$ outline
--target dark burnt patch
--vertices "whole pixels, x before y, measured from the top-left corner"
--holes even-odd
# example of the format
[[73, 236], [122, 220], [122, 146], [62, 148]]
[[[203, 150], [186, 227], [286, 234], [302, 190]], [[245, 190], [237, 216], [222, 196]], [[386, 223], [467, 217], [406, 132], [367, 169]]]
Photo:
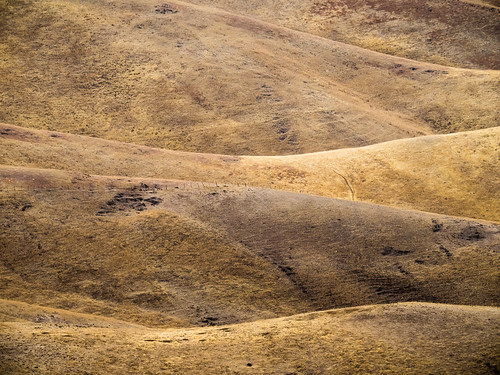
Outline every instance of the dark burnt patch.
[[457, 234], [456, 237], [467, 241], [477, 241], [481, 239], [485, 238], [484, 231], [481, 224], [477, 224], [479, 225], [468, 225]]
[[217, 317], [211, 316], [206, 316], [201, 319], [201, 322], [203, 326], [215, 326], [217, 325], [219, 320]]
[[155, 196], [145, 197], [142, 192], [133, 190], [134, 191], [116, 193], [113, 198], [109, 200], [103, 205], [100, 208], [96, 215], [98, 216], [102, 216], [119, 212], [131, 211], [142, 212], [161, 203], [163, 199]]
[[438, 222], [437, 220], [433, 219], [432, 222], [432, 231], [434, 232], [438, 232], [442, 230], [443, 228], [443, 224]]
[[171, 5], [166, 3], [163, 4], [155, 6], [155, 13], [160, 14], [166, 15], [167, 14], [173, 14], [178, 13], [178, 9], [177, 9]]
[[13, 134], [12, 129], [8, 128], [2, 128], [4, 129], [0, 129], [0, 135], [9, 135]]
[[381, 254], [384, 256], [399, 256], [406, 255], [411, 253], [411, 251], [406, 250], [402, 250], [396, 249], [391, 246], [385, 246]]

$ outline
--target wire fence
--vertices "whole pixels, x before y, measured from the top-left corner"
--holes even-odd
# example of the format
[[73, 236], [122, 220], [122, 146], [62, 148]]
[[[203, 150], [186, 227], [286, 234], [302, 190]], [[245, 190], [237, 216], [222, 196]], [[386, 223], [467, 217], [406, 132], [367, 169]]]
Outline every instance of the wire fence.
[[256, 185], [249, 185], [245, 183], [235, 183], [231, 184], [214, 182], [215, 183], [199, 182], [185, 182], [187, 183], [169, 184], [160, 184], [141, 186], [141, 185], [119, 186], [121, 187], [113, 186], [104, 187], [100, 186], [89, 186], [72, 188], [58, 187], [35, 187], [28, 185], [18, 185], [0, 186], [0, 192], [31, 192], [35, 193], [40, 192], [85, 192], [89, 193], [124, 192], [131, 192], [156, 193], [160, 191], [174, 191], [178, 190], [197, 191], [204, 191], [218, 189], [241, 189], [249, 191], [253, 191], [253, 189], [269, 189], [302, 193], [308, 193], [306, 186], [302, 186], [298, 189], [291, 189], [290, 186], [281, 186], [278, 184], [272, 183]]
[[52, 191], [65, 192], [115, 192], [131, 191], [152, 192], [174, 190], [199, 190], [231, 188], [246, 189], [269, 189], [298, 192], [303, 193], [307, 192], [307, 187], [305, 184], [299, 185], [295, 185], [295, 190], [288, 184], [283, 185], [272, 181], [266, 183], [249, 185], [245, 182], [240, 183], [238, 182], [232, 183], [222, 182], [205, 182], [187, 181], [185, 182], [149, 183], [130, 183], [129, 185], [119, 186], [112, 184], [105, 186], [95, 184], [89, 184], [85, 186], [77, 187], [59, 187], [53, 186], [45, 187], [35, 186], [28, 184], [8, 184], [0, 185], [0, 192], [26, 191], [29, 192], [48, 192]]

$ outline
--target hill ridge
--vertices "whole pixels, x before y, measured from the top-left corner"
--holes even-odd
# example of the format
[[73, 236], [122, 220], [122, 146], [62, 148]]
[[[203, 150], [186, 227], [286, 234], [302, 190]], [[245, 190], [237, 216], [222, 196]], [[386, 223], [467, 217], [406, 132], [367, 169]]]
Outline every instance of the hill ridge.
[[[496, 349], [496, 335], [490, 327], [499, 327], [499, 309], [433, 304], [406, 303], [325, 311], [318, 313], [231, 326], [180, 330], [156, 330], [124, 326], [120, 328], [94, 328], [91, 324], [78, 331], [55, 315], [38, 314], [36, 323], [2, 322], [1, 337], [8, 339], [0, 356], [0, 371], [7, 373], [23, 373], [37, 365], [37, 373], [62, 373], [68, 370], [79, 372], [89, 371], [108, 374], [158, 372], [189, 372], [193, 374], [216, 374], [232, 372], [247, 374], [258, 372], [277, 374], [306, 371], [314, 373], [358, 374], [383, 372], [416, 374], [432, 371], [444, 372], [456, 371], [474, 374], [493, 372], [497, 368]], [[468, 329], [462, 334], [455, 332], [456, 326], [466, 322]], [[107, 350], [92, 352], [89, 341]], [[480, 359], [471, 354], [471, 347], [478, 348]], [[29, 353], [30, 345], [38, 345], [35, 352]], [[142, 360], [139, 355], [147, 355], [148, 361]], [[6, 308], [0, 301], [0, 309]], [[307, 345], [307, 351], [301, 345]]]
[[185, 4], [184, 10], [171, 14], [156, 13], [154, 3], [143, 0], [134, 5], [124, 1], [113, 3], [98, 2], [92, 6], [87, 2], [75, 3], [71, 0], [53, 0], [43, 3], [27, 0], [32, 6], [32, 12], [16, 3], [10, 13], [6, 12], [6, 25], [12, 32], [0, 41], [6, 57], [0, 65], [0, 85], [3, 93], [0, 121], [26, 126], [77, 133], [171, 149], [226, 154], [283, 155], [359, 146], [430, 133], [445, 133], [489, 127], [496, 124], [499, 72], [433, 68], [423, 63], [397, 61], [392, 58], [342, 45], [334, 46], [330, 40], [311, 39], [310, 34], [285, 33], [246, 19], [214, 15]]
[[482, 374], [500, 374], [500, 106], [500, 0], [36, 0], [0, 0], [0, 375], [135, 374], [251, 375]]
[[[288, 33], [302, 35], [329, 44], [353, 50], [370, 56], [387, 59], [395, 63], [401, 63], [425, 66], [431, 68], [438, 70], [473, 72], [480, 74], [484, 72], [494, 72], [500, 74], [500, 70], [494, 69], [489, 69], [467, 68], [457, 67], [413, 59], [388, 54], [365, 48], [351, 44], [331, 39], [307, 32], [276, 24], [254, 17], [229, 11], [221, 8], [178, 0], [170, 0], [169, 2], [179, 7], [190, 7], [194, 9], [201, 10], [230, 18], [232, 17], [258, 24], [277, 31], [284, 31]], [[500, 8], [493, 6], [484, 6], [489, 8], [493, 7], [500, 10]], [[473, 3], [469, 1], [459, 0], [468, 3]], [[252, 32], [257, 30], [250, 29]]]
[[0, 153], [0, 164], [21, 166], [72, 170], [99, 175], [134, 176], [235, 184], [272, 188], [345, 199], [350, 199], [424, 211], [499, 221], [500, 203], [493, 193], [500, 188], [500, 182], [497, 176], [500, 133], [500, 127], [461, 133], [420, 137], [393, 141], [365, 147], [299, 155], [275, 156], [241, 156], [179, 152], [47, 131], [36, 130], [0, 124], [0, 141], [4, 148]]
[[[318, 194], [301, 192], [271, 186], [267, 187], [257, 186], [243, 183], [217, 182], [211, 182], [207, 181], [131, 176], [88, 174], [72, 170], [29, 167], [0, 164], [0, 175], [4, 180], [0, 185], [0, 191], [9, 192], [41, 192], [45, 191], [58, 192], [88, 192], [92, 193], [107, 192], [121, 192], [133, 189], [154, 192], [170, 190], [187, 191], [199, 190], [207, 192], [222, 191], [228, 189], [244, 189], [248, 191], [267, 191], [314, 198], [348, 202], [354, 202], [361, 205], [376, 206], [402, 212], [414, 212], [439, 217], [447, 217], [489, 224], [500, 224], [500, 220], [491, 220], [422, 210], [388, 205], [349, 198], [337, 198]], [[43, 180], [43, 186], [38, 185], [39, 181], [29, 176], [48, 174], [56, 178], [63, 176], [67, 177], [57, 180]], [[87, 188], [72, 187], [70, 177], [75, 178], [88, 184]], [[113, 182], [122, 183], [121, 187]], [[17, 177], [21, 183], [15, 183]], [[67, 188], [61, 187], [65, 183]]]

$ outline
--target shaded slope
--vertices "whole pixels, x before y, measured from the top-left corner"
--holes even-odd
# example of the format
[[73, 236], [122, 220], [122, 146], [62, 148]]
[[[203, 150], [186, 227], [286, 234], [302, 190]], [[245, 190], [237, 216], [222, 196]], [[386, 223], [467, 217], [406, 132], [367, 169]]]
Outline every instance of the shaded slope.
[[[379, 206], [262, 189], [226, 187], [160, 180], [96, 177], [57, 171], [1, 167], [2, 203], [0, 262], [2, 274], [1, 297], [108, 316], [145, 324], [166, 326], [223, 324], [343, 306], [406, 301], [424, 301], [482, 305], [499, 305], [500, 227], [495, 224], [394, 209]], [[24, 189], [12, 189], [22, 181]]]
[[359, 146], [435, 132], [448, 132], [494, 126], [498, 123], [498, 92], [499, 72], [459, 70], [387, 56], [212, 8], [172, 2], [176, 12], [162, 14], [153, 1], [119, 2], [54, 0], [41, 2], [27, 0], [8, 4], [1, 9], [3, 30], [0, 45], [2, 57], [0, 67], [1, 121], [24, 126], [63, 131], [180, 150], [232, 154], [292, 154]]
[[375, 0], [365, 1], [349, 0], [339, 1], [323, 0], [291, 1], [274, 0], [257, 2], [218, 0], [214, 1], [198, 0], [191, 0], [191, 2], [215, 5], [240, 14], [250, 14], [264, 20], [324, 37], [388, 54], [446, 65], [486, 69], [500, 69], [500, 57], [496, 52], [500, 47], [500, 13], [498, 0], [485, 1], [439, 0], [424, 1], [406, 0]]
[[458, 373], [476, 374], [495, 373], [500, 366], [497, 355], [500, 330], [499, 308], [472, 307], [413, 303], [362, 307], [321, 312], [218, 328], [201, 328], [189, 330], [152, 330], [112, 320], [100, 320], [63, 311], [16, 303], [0, 301], [2, 349], [0, 353], [0, 371], [13, 374], [24, 373], [34, 370], [38, 373], [63, 374], [70, 372], [102, 374], [145, 373], [173, 373], [210, 374], [233, 373], [247, 374], [320, 373], [352, 374], [381, 373], [389, 374]]
[[345, 199], [352, 199], [452, 215], [465, 216], [500, 221], [500, 203], [497, 193], [500, 189], [499, 163], [500, 157], [500, 127], [443, 136], [431, 136], [390, 142], [363, 148], [284, 157], [240, 157], [176, 152], [59, 133], [32, 130], [6, 125], [0, 125], [0, 163], [14, 165], [44, 168], [67, 169], [93, 174], [150, 177], [259, 186]]
[[[1, 245], [2, 297], [23, 300], [100, 315], [112, 316], [149, 325], [176, 326], [217, 324], [285, 315], [308, 310], [308, 305], [295, 290], [294, 285], [272, 265], [256, 256], [215, 229], [189, 218], [177, 215], [167, 208], [138, 214], [141, 210], [152, 209], [163, 199], [159, 195], [137, 189], [124, 189], [121, 194], [98, 185], [96, 192], [89, 191], [89, 185], [71, 184], [72, 188], [85, 191], [60, 191], [56, 174], [31, 174], [32, 182], [55, 190], [36, 192], [2, 192]], [[112, 209], [115, 215], [102, 214], [103, 207]], [[79, 180], [79, 175], [63, 177]]]

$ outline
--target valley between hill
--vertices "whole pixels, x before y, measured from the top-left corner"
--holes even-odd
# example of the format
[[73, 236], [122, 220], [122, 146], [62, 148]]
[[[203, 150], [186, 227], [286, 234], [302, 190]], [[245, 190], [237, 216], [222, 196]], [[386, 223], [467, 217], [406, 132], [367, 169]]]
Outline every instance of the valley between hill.
[[0, 374], [497, 374], [500, 370], [500, 103], [500, 14], [498, 0], [241, 1], [67, 0], [0, 0]]

